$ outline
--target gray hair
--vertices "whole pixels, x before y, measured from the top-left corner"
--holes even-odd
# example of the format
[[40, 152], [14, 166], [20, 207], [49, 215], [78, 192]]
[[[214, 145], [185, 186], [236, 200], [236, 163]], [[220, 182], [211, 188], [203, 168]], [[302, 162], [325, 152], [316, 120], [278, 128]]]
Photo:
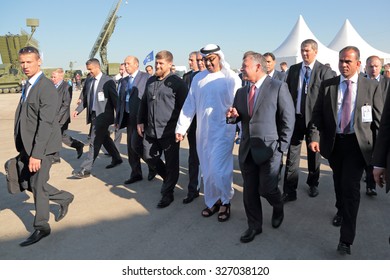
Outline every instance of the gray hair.
[[244, 53], [243, 60], [250, 57], [256, 64], [260, 64], [261, 68], [264, 73], [266, 73], [267, 69], [266, 62], [266, 58], [265, 60], [264, 56], [259, 53], [252, 51], [248, 51]]

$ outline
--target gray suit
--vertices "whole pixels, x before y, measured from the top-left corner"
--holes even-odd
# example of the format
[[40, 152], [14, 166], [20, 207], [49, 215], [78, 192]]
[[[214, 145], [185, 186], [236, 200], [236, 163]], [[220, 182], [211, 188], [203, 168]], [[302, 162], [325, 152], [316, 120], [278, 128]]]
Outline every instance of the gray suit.
[[[127, 127], [127, 142], [128, 160], [132, 170], [130, 178], [138, 177], [142, 177], [142, 172], [140, 159], [142, 156], [143, 150], [142, 137], [137, 134], [137, 116], [141, 100], [145, 90], [146, 83], [150, 75], [144, 72], [139, 71], [134, 79], [131, 90], [128, 86], [130, 75], [122, 79], [119, 84], [119, 93], [116, 118], [115, 123], [119, 125], [119, 129]], [[129, 95], [129, 102], [126, 104], [126, 96]], [[128, 103], [128, 110], [125, 109]]]
[[[95, 112], [90, 109], [92, 100], [91, 97], [91, 86], [94, 78], [90, 78], [86, 81], [82, 92], [83, 96], [82, 101], [75, 110], [80, 113], [87, 107], [87, 124], [91, 123], [90, 138], [90, 148], [87, 157], [81, 165], [81, 168], [90, 171], [92, 168], [94, 161], [98, 155], [102, 145], [103, 145], [112, 158], [112, 162], [121, 161], [120, 155], [111, 137], [108, 129], [110, 124], [114, 124], [114, 111], [117, 105], [117, 95], [115, 82], [107, 75], [103, 74], [96, 88], [96, 93], [94, 102], [95, 106]], [[101, 91], [104, 95], [104, 99], [99, 101], [97, 96]]]
[[272, 78], [280, 81], [285, 82], [287, 78], [287, 77], [286, 73], [275, 70], [274, 71], [274, 72], [272, 76]]
[[[348, 244], [352, 244], [355, 236], [356, 226], [356, 220], [359, 207], [360, 197], [360, 181], [365, 165], [371, 163], [371, 159], [373, 147], [374, 134], [379, 125], [382, 107], [381, 95], [376, 93], [379, 89], [377, 82], [359, 76], [357, 86], [357, 94], [354, 112], [354, 133], [350, 134], [336, 134], [338, 117], [337, 116], [338, 92], [340, 81], [340, 76], [322, 82], [319, 95], [313, 111], [313, 116], [311, 122], [309, 142], [314, 141], [320, 143], [320, 147], [321, 155], [328, 160], [333, 172], [334, 185], [336, 196], [336, 201], [337, 215], [343, 217], [340, 233], [340, 241]], [[363, 122], [361, 108], [367, 104], [372, 106], [372, 122]]]
[[[73, 198], [73, 195], [65, 191], [61, 191], [48, 184], [49, 175], [54, 153], [58, 152], [61, 147], [61, 134], [59, 126], [57, 113], [58, 103], [58, 94], [52, 82], [42, 74], [30, 88], [27, 98], [24, 102], [20, 102], [17, 108], [15, 115], [14, 138], [17, 151], [20, 153], [20, 158], [27, 170], [23, 170], [28, 174], [29, 187], [34, 195], [35, 207], [36, 211], [34, 223], [34, 228], [38, 230], [49, 230], [49, 200], [62, 204]], [[28, 165], [30, 157], [36, 158], [41, 160], [41, 168], [35, 173], [28, 172]]]
[[235, 122], [241, 121], [242, 127], [242, 136], [239, 151], [239, 161], [244, 181], [244, 204], [250, 230], [262, 230], [262, 210], [260, 196], [264, 196], [272, 206], [282, 208], [281, 195], [278, 185], [278, 176], [280, 163], [283, 152], [287, 151], [293, 131], [295, 118], [294, 105], [286, 84], [267, 76], [259, 90], [257, 98], [254, 106], [252, 118], [248, 114], [248, 99], [249, 85], [238, 90], [235, 97], [233, 107], [237, 109], [239, 116]]

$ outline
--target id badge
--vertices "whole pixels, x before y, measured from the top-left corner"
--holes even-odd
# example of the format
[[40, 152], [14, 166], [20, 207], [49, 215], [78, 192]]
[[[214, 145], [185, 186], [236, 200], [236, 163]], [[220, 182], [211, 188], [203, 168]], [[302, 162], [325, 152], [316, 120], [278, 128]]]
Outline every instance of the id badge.
[[124, 101], [129, 102], [130, 96], [130, 94], [127, 94], [126, 96], [126, 100]]
[[101, 102], [105, 101], [105, 99], [104, 92], [98, 92], [98, 101]]
[[362, 106], [362, 122], [372, 122], [372, 107], [369, 105], [366, 105]]

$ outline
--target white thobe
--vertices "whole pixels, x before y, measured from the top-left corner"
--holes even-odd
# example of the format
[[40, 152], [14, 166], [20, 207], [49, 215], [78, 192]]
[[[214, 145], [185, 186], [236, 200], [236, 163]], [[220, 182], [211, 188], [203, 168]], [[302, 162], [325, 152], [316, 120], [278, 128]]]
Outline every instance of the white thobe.
[[234, 190], [232, 186], [233, 178], [233, 156], [232, 152], [234, 143], [236, 125], [226, 124], [226, 112], [228, 108], [232, 106], [237, 89], [242, 86], [239, 76], [234, 74], [227, 79], [221, 71], [214, 73], [210, 73], [206, 70], [194, 76], [191, 87], [180, 114], [176, 129], [176, 133], [185, 134], [190, 125], [195, 113], [197, 120], [197, 128], [196, 133], [197, 149], [201, 170], [203, 175], [205, 204], [210, 208], [220, 199], [224, 204], [229, 203], [233, 196]]

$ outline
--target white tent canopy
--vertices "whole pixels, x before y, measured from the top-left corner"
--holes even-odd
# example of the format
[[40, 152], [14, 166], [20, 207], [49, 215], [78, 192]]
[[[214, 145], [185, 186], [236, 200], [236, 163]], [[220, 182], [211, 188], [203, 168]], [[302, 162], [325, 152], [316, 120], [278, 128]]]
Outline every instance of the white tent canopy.
[[328, 48], [319, 41], [314, 35], [305, 22], [302, 16], [300, 15], [298, 20], [288, 36], [284, 41], [273, 53], [275, 55], [277, 64], [283, 61], [287, 62], [288, 66], [301, 62], [302, 60], [301, 53], [301, 49], [300, 47], [302, 42], [307, 39], [314, 39], [318, 43], [318, 47], [317, 60], [324, 64], [329, 63], [333, 70], [335, 70], [338, 74], [338, 52]]
[[329, 48], [334, 50], [338, 52], [346, 46], [354, 46], [359, 48], [360, 52], [361, 66], [361, 70], [363, 70], [365, 66], [366, 59], [372, 55], [376, 55], [383, 59], [383, 63], [390, 63], [390, 54], [381, 51], [376, 49], [367, 43], [358, 33], [351, 24], [348, 19], [347, 19], [335, 37], [328, 46]]

